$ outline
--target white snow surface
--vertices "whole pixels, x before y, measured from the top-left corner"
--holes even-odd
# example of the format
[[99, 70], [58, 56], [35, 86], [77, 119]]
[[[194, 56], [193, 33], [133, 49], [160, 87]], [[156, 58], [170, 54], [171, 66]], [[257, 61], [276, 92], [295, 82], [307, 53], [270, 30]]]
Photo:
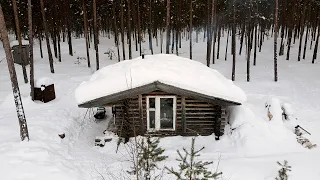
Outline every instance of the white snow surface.
[[[19, 44], [18, 40], [13, 40], [15, 41], [11, 41], [10, 44], [11, 47], [18, 45], [19, 45]], [[29, 45], [29, 41], [27, 40], [22, 40], [22, 45]]]
[[135, 59], [123, 61], [103, 68], [93, 74], [89, 81], [83, 83], [77, 88], [75, 93], [76, 99], [79, 104], [101, 97], [114, 94], [115, 93], [142, 86], [156, 81], [184, 89], [219, 98], [240, 103], [246, 101], [246, 94], [230, 80], [227, 79], [216, 70], [209, 68], [198, 61], [192, 60], [174, 55], [159, 54], [157, 55], [153, 55], [145, 56], [145, 60], [140, 57]]
[[[280, 167], [276, 164], [287, 159], [293, 170], [289, 173], [289, 180], [319, 180], [320, 154], [320, 120], [320, 93], [320, 65], [317, 59], [315, 64], [311, 64], [313, 50], [307, 48], [306, 59], [299, 62], [295, 60], [298, 50], [298, 44], [293, 44], [289, 62], [285, 56], [279, 56], [278, 66], [279, 78], [278, 83], [273, 81], [273, 50], [273, 39], [266, 38], [261, 53], [257, 53], [257, 65], [251, 67], [251, 82], [246, 82], [246, 72], [247, 62], [244, 54], [237, 57], [235, 84], [243, 89], [247, 95], [247, 100], [243, 105], [229, 108], [230, 116], [230, 122], [227, 126], [225, 135], [217, 142], [214, 135], [196, 137], [196, 149], [206, 146], [198, 160], [211, 161], [215, 162], [208, 169], [215, 171], [219, 163], [218, 171], [223, 172], [223, 179], [234, 180], [274, 180]], [[34, 45], [35, 68], [35, 78], [46, 77], [53, 79], [56, 92], [56, 99], [47, 103], [30, 100], [30, 84], [24, 84], [23, 76], [20, 65], [15, 64], [23, 104], [30, 135], [30, 142], [21, 142], [19, 135], [19, 127], [6, 60], [0, 62], [0, 180], [101, 180], [136, 179], [125, 172], [132, 166], [126, 146], [121, 145], [116, 153], [118, 137], [110, 132], [103, 134], [108, 124], [113, 122], [111, 109], [107, 108], [108, 119], [97, 122], [92, 118], [94, 111], [76, 107], [78, 103], [75, 98], [75, 90], [80, 83], [89, 79], [95, 70], [94, 53], [94, 48], [90, 48], [91, 68], [87, 68], [87, 63], [85, 59], [78, 60], [77, 57], [86, 57], [85, 44], [85, 39], [73, 39], [74, 56], [69, 56], [68, 46], [67, 42], [61, 42], [62, 62], [54, 59], [55, 74], [50, 73], [46, 47], [43, 45], [44, 59], [40, 58], [39, 43]], [[169, 158], [159, 165], [160, 169], [165, 166], [177, 169], [179, 164], [176, 160], [178, 156], [176, 150], [190, 147], [191, 137], [174, 136], [162, 138], [159, 143]], [[313, 144], [318, 144], [317, 148], [310, 150], [303, 147], [296, 141], [293, 128], [298, 124], [312, 134], [308, 138]], [[280, 121], [281, 117], [274, 121], [268, 119], [265, 106], [267, 102], [276, 104], [275, 114], [281, 113], [281, 106], [286, 109], [290, 103], [289, 112], [295, 117], [287, 121]], [[210, 67], [217, 70], [226, 77], [231, 77], [232, 57], [228, 50], [227, 61], [224, 60], [224, 53], [220, 53], [220, 58]], [[206, 43], [200, 35], [199, 43], [194, 43], [194, 50], [193, 57], [198, 61], [206, 65], [205, 56]], [[107, 55], [100, 51], [100, 67], [117, 63], [117, 56], [110, 60]], [[112, 141], [107, 143], [103, 148], [93, 146], [96, 136], [112, 137]], [[100, 38], [99, 49], [114, 49], [114, 39]], [[189, 42], [183, 39], [179, 55], [189, 57]], [[226, 31], [225, 36], [221, 38], [221, 48], [226, 46]], [[173, 180], [173, 177], [164, 172], [163, 180]], [[154, 45], [154, 53], [160, 53], [160, 47]], [[133, 57], [139, 57], [139, 52], [133, 51]], [[141, 45], [148, 50], [148, 41]], [[62, 133], [66, 135], [63, 140], [57, 135]], [[4, 57], [4, 51], [0, 47], [0, 56]]]
[[53, 84], [53, 79], [48, 77], [41, 77], [43, 78], [36, 79], [35, 86], [36, 87], [40, 88], [42, 85], [47, 86]]

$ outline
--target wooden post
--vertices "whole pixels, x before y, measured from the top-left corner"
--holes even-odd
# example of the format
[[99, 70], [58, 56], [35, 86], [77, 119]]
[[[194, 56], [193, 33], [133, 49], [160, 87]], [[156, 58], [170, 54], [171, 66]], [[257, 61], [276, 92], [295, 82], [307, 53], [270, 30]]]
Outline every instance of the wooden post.
[[183, 133], [186, 133], [186, 127], [187, 129], [186, 124], [186, 111], [185, 104], [186, 106], [185, 98], [183, 95], [181, 98], [181, 115], [182, 125]]

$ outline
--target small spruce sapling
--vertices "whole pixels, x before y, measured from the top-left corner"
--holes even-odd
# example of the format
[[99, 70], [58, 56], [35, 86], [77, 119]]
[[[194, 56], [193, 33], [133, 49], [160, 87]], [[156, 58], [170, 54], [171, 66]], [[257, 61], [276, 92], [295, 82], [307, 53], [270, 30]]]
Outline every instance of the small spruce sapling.
[[194, 143], [195, 145], [195, 138], [192, 138], [191, 148], [189, 152], [184, 148], [183, 147], [184, 154], [183, 156], [179, 150], [177, 150], [177, 152], [179, 156], [180, 157], [176, 160], [180, 162], [178, 171], [174, 170], [171, 166], [171, 168], [166, 167], [166, 168], [169, 172], [168, 173], [176, 176], [177, 180], [186, 180], [184, 179], [193, 180], [202, 180], [215, 179], [219, 179], [219, 176], [223, 173], [221, 172], [213, 172], [209, 170], [206, 166], [207, 166], [214, 163], [212, 161], [208, 162], [198, 161], [195, 158], [200, 156], [200, 152], [205, 148], [203, 147], [198, 150], [195, 150]]
[[131, 174], [137, 174], [138, 172], [139, 179], [152, 180], [159, 179], [161, 178], [161, 174], [155, 174], [155, 170], [159, 170], [158, 163], [168, 158], [168, 156], [164, 156], [163, 153], [165, 150], [160, 147], [159, 146], [160, 138], [153, 138], [149, 136], [145, 137], [141, 141], [137, 142], [137, 160], [136, 167], [133, 167], [131, 171], [128, 172]]
[[288, 180], [288, 172], [292, 171], [291, 170], [291, 166], [289, 166], [287, 161], [285, 160], [283, 164], [282, 164], [279, 162], [276, 163], [281, 167], [279, 171], [278, 172], [278, 177], [274, 178], [277, 180]]

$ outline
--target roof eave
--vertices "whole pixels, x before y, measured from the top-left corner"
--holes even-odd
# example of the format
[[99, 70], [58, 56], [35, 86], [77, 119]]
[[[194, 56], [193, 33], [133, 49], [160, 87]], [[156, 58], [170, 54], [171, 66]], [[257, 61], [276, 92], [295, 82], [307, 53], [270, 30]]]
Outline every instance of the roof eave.
[[88, 108], [100, 106], [111, 106], [124, 99], [130, 98], [133, 96], [141, 94], [148, 93], [153, 91], [160, 90], [169, 93], [171, 93], [192, 98], [204, 101], [212, 104], [216, 104], [224, 106], [237, 105], [241, 105], [241, 103], [220, 98], [211, 96], [180, 88], [157, 81], [155, 81], [155, 82], [134, 88], [123, 91], [102, 97], [89, 101], [86, 102], [78, 105], [78, 107], [84, 108]]

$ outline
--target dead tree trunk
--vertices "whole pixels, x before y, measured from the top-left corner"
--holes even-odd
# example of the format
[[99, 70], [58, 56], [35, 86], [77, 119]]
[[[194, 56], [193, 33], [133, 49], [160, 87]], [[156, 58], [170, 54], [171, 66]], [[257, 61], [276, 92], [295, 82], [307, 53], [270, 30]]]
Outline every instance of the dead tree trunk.
[[99, 70], [99, 57], [98, 42], [98, 35], [97, 20], [96, 4], [96, 0], [93, 0], [93, 13], [94, 29], [94, 46], [96, 53], [96, 70]]
[[22, 60], [22, 69], [24, 78], [24, 82], [27, 83], [28, 83], [28, 80], [26, 68], [26, 62], [27, 56], [26, 58], [23, 52], [22, 54], [22, 41], [20, 27], [18, 13], [17, 7], [16, 0], [12, 0], [12, 4], [14, 13], [15, 20], [15, 24], [17, 35], [19, 45], [18, 52], [18, 53]]
[[89, 49], [88, 34], [88, 20], [87, 15], [86, 4], [86, 0], [82, 0], [83, 15], [84, 25], [84, 31], [86, 46], [86, 51], [87, 59], [88, 67], [91, 67], [90, 58]]
[[3, 48], [4, 48], [7, 61], [8, 68], [11, 80], [12, 87], [14, 99], [16, 107], [17, 114], [19, 122], [20, 130], [20, 137], [23, 142], [25, 139], [29, 140], [29, 138], [28, 129], [22, 102], [18, 83], [15, 69], [9, 41], [5, 22], [1, 4], [0, 5], [0, 33], [2, 38]]
[[43, 25], [45, 33], [45, 37], [46, 41], [48, 54], [50, 67], [51, 73], [55, 73], [54, 72], [53, 60], [52, 53], [50, 45], [49, 36], [48, 29], [46, 21], [45, 11], [44, 8], [44, 4], [43, 0], [40, 0], [41, 11], [42, 15]]
[[29, 56], [30, 72], [30, 90], [31, 88], [30, 95], [32, 100], [34, 100], [34, 67], [33, 50], [33, 36], [32, 19], [32, 7], [31, 0], [28, 0], [28, 30], [29, 48]]

